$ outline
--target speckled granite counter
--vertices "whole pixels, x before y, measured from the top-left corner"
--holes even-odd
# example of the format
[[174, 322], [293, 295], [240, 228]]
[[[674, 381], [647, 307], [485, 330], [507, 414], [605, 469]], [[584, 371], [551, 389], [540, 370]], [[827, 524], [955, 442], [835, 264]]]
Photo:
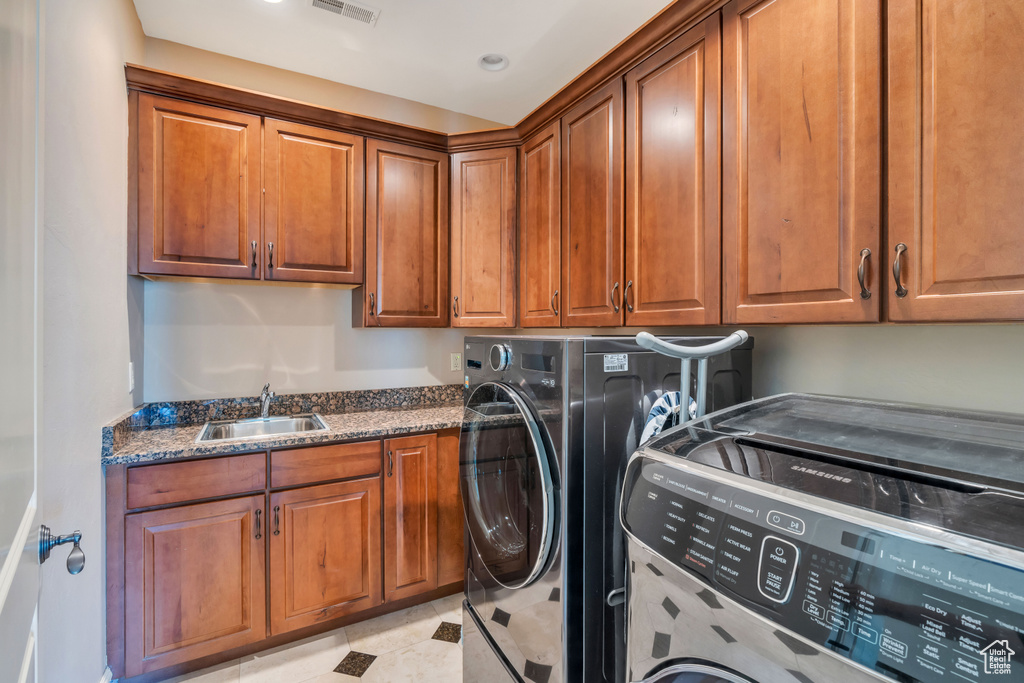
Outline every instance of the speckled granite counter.
[[294, 394], [275, 397], [271, 404], [271, 416], [312, 412], [320, 413], [329, 429], [325, 432], [283, 435], [260, 439], [228, 440], [205, 444], [194, 443], [203, 425], [208, 420], [254, 417], [258, 411], [256, 398], [147, 404], [103, 428], [102, 465], [124, 464], [224, 454], [446, 429], [461, 427], [463, 416], [461, 384], [446, 386], [311, 394]]

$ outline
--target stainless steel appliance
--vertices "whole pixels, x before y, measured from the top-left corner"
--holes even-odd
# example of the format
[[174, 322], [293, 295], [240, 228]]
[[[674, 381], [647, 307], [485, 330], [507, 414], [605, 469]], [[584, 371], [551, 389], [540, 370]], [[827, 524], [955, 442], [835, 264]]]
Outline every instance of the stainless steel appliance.
[[[645, 350], [629, 337], [466, 337], [466, 409], [461, 448], [461, 482], [468, 529], [464, 647], [465, 681], [531, 681], [542, 683], [622, 681], [625, 668], [624, 609], [614, 596], [624, 585], [624, 541], [615, 516], [626, 458], [635, 448], [650, 407], [664, 391], [679, 390], [680, 361]], [[728, 354], [712, 360], [709, 367], [709, 403], [715, 409], [749, 399], [752, 340]], [[721, 338], [672, 338], [677, 344], [701, 345]]]
[[790, 394], [751, 402], [661, 433], [633, 455], [626, 471], [620, 518], [628, 537], [628, 680], [665, 683], [739, 681], [765, 683], [1024, 680], [1024, 497], [1024, 418], [853, 400]]

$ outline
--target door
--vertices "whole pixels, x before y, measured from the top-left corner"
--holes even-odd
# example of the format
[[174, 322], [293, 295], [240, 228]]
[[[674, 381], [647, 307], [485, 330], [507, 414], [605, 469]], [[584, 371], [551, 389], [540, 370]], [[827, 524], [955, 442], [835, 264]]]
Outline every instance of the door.
[[385, 603], [431, 591], [437, 587], [437, 434], [426, 434], [385, 440], [384, 515], [384, 579]]
[[[892, 0], [888, 3], [889, 71], [889, 195], [888, 246], [883, 263], [891, 321], [1021, 320], [1024, 316], [1024, 211], [1019, 193], [1024, 179], [1024, 121], [1021, 115], [1021, 91], [1024, 86], [1024, 45], [1019, 28], [1024, 20], [1024, 5], [1014, 0], [962, 0], [954, 3], [931, 0]], [[899, 291], [889, 272], [899, 268]]]
[[449, 163], [447, 154], [388, 142], [368, 140], [366, 151], [366, 280], [363, 323], [368, 326], [443, 327], [448, 326], [449, 256]]
[[720, 320], [720, 156], [721, 58], [719, 17], [717, 13], [641, 63], [626, 75], [626, 135], [625, 322], [626, 326], [719, 324]]
[[4, 389], [0, 394], [0, 680], [16, 682], [35, 681], [36, 631], [34, 622], [40, 579], [37, 557], [36, 439], [37, 431], [35, 416], [40, 397], [36, 390], [38, 333], [41, 310], [36, 296], [37, 284], [36, 241], [41, 239], [36, 209], [42, 205], [36, 153], [39, 127], [37, 18], [40, 9], [36, 0], [4, 0], [0, 5], [0, 90], [0, 207], [0, 319], [4, 320], [0, 341], [0, 373]]
[[[723, 11], [723, 323], [871, 322], [879, 320], [881, 151], [880, 0], [733, 0]], [[863, 273], [863, 288], [857, 274]]]
[[363, 284], [363, 145], [363, 137], [266, 118], [264, 126], [264, 231], [266, 244], [265, 279], [345, 284]]
[[519, 323], [523, 328], [542, 327], [558, 327], [561, 323], [560, 306], [561, 268], [561, 182], [560, 123], [555, 122], [526, 141], [522, 145], [520, 170], [519, 299]]
[[464, 542], [465, 518], [459, 484], [459, 429], [450, 429], [438, 433], [437, 454], [438, 559], [438, 587], [463, 582], [465, 573], [465, 551]]
[[268, 527], [270, 542], [270, 580], [271, 636], [367, 609], [381, 603], [380, 492], [381, 481], [379, 476], [346, 482], [290, 490], [271, 494]]
[[477, 387], [467, 401], [460, 447], [460, 481], [466, 513], [466, 522], [473, 547], [490, 576], [499, 584], [508, 588], [523, 588], [541, 576], [556, 547], [557, 512], [556, 481], [552, 469], [547, 436], [525, 401], [513, 387], [500, 383], [487, 382]]
[[563, 306], [562, 321], [564, 326], [621, 326], [623, 321], [621, 310], [623, 265], [623, 127], [622, 82], [615, 80], [576, 106], [563, 117], [561, 126], [562, 162], [562, 278]]
[[451, 253], [452, 327], [515, 327], [516, 148], [489, 150], [452, 154]]
[[227, 500], [126, 515], [125, 522], [125, 593], [126, 675], [134, 676], [264, 639], [266, 634], [265, 538], [264, 495]]
[[261, 120], [258, 116], [140, 93], [137, 100], [138, 189], [137, 198], [138, 269], [140, 273], [254, 279], [260, 278], [261, 174]]

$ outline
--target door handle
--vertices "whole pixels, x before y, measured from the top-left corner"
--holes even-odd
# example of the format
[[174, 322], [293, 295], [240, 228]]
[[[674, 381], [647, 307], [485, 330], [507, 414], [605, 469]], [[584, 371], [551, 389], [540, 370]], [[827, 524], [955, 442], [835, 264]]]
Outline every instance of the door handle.
[[634, 309], [632, 304], [630, 303], [629, 296], [630, 291], [633, 286], [633, 281], [629, 280], [624, 290], [623, 297], [626, 307], [628, 312], [632, 313]]
[[255, 539], [258, 540], [262, 538], [261, 529], [261, 510], [257, 509], [255, 512]]
[[392, 450], [388, 449], [388, 467], [387, 476], [392, 478], [393, 468], [393, 461]]
[[280, 505], [274, 507], [274, 532], [273, 532], [275, 536], [280, 534], [279, 521], [279, 515]]
[[610, 297], [610, 301], [613, 307], [614, 313], [618, 313], [621, 307], [616, 303], [616, 299], [615, 295], [618, 290], [620, 286], [619, 282], [615, 282], [611, 291]]
[[381, 325], [379, 318], [376, 314], [375, 297], [375, 293], [371, 291], [369, 294], [369, 313], [371, 317], [375, 320], [377, 326], [380, 327]]
[[459, 317], [459, 297], [454, 295], [453, 306], [453, 313], [455, 317]]
[[860, 253], [861, 258], [857, 273], [860, 287], [861, 289], [860, 298], [866, 300], [871, 298], [871, 293], [866, 284], [866, 261], [871, 255], [871, 249], [865, 248]]
[[902, 298], [906, 297], [908, 290], [901, 284], [901, 255], [908, 249], [906, 244], [901, 242], [895, 246], [895, 257], [892, 270], [896, 286], [895, 293], [897, 297]]
[[554, 294], [552, 295], [550, 304], [552, 310], [555, 315], [558, 315], [559, 313], [556, 302], [556, 300], [559, 294], [559, 290], [555, 290]]
[[268, 246], [268, 253], [269, 251], [268, 260], [268, 268], [273, 269], [274, 267], [274, 243], [269, 241]]
[[73, 543], [73, 547], [68, 557], [66, 565], [69, 573], [76, 576], [84, 569], [85, 561], [85, 555], [80, 546], [82, 536], [81, 532], [77, 530], [71, 534], [58, 536], [54, 536], [48, 526], [41, 524], [39, 532], [38, 560], [41, 565], [48, 559], [53, 548], [68, 543]]
[[252, 262], [252, 268], [257, 268], [258, 266], [257, 262], [258, 246], [258, 242], [254, 240], [251, 242]]

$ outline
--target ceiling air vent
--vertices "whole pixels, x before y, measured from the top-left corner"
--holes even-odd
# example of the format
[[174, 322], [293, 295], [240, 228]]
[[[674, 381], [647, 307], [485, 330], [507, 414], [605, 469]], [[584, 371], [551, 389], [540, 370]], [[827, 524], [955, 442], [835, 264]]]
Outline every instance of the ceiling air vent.
[[380, 10], [360, 3], [352, 2], [348, 0], [312, 0], [312, 6], [318, 8], [323, 9], [360, 22], [374, 26], [379, 16]]

